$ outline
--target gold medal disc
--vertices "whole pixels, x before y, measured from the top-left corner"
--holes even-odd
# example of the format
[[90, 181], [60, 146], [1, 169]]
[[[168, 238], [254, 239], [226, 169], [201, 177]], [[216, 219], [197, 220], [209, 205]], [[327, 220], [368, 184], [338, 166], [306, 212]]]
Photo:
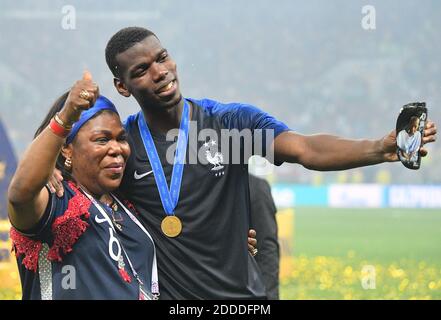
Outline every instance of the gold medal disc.
[[179, 218], [175, 216], [167, 216], [162, 220], [161, 227], [162, 230], [165, 235], [172, 238], [177, 236], [181, 233], [182, 229], [182, 224]]

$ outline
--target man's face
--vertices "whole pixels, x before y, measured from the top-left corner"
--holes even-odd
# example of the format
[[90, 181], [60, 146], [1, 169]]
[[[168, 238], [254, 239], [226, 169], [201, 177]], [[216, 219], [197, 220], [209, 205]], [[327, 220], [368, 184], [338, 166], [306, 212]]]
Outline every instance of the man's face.
[[[141, 106], [148, 109], [156, 109], [171, 108], [177, 105], [181, 99], [177, 74], [176, 64], [170, 56], [165, 48], [163, 48], [159, 40], [154, 36], [149, 36], [142, 41], [116, 56], [119, 69], [120, 81], [125, 87], [130, 95], [131, 93]], [[122, 94], [121, 89], [117, 84], [118, 91]]]

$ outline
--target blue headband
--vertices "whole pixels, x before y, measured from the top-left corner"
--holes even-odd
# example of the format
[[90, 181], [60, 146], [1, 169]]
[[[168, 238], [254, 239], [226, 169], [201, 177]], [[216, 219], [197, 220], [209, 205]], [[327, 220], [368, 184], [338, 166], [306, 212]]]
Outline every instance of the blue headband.
[[89, 109], [82, 112], [80, 118], [73, 126], [70, 133], [67, 138], [66, 144], [71, 144], [74, 139], [83, 125], [86, 123], [99, 112], [105, 110], [109, 110], [114, 112], [119, 115], [118, 111], [114, 105], [110, 100], [105, 97], [100, 95], [93, 106]]

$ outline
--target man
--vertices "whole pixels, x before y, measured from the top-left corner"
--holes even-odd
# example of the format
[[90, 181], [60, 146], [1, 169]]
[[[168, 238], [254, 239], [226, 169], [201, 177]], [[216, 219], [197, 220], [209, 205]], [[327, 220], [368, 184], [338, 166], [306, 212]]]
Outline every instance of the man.
[[267, 297], [270, 300], [279, 300], [279, 248], [277, 227], [276, 214], [277, 210], [271, 192], [271, 188], [269, 184], [266, 180], [250, 174], [249, 176], [250, 198], [251, 227], [256, 231], [256, 237], [259, 249], [258, 253], [255, 257], [257, 263], [261, 271], [264, 284], [265, 284]]
[[[340, 170], [397, 160], [395, 131], [378, 140], [350, 140], [328, 135], [305, 136], [290, 131], [288, 127], [267, 114], [252, 106], [243, 104], [224, 104], [207, 99], [201, 100], [183, 99], [179, 87], [176, 64], [154, 33], [142, 28], [132, 27], [119, 30], [109, 41], [106, 48], [106, 61], [114, 76], [114, 84], [119, 93], [126, 97], [134, 96], [142, 111], [128, 118], [126, 125], [132, 149], [132, 154], [127, 165], [122, 190], [139, 211], [141, 218], [153, 236], [157, 247], [161, 297], [167, 299], [249, 299], [266, 298], [265, 290], [254, 258], [249, 255], [246, 248], [250, 204], [247, 165], [243, 162], [232, 164], [230, 156], [211, 150], [220, 142], [208, 137], [196, 145], [187, 144], [189, 118], [196, 124], [197, 133], [214, 132], [214, 136], [222, 136], [222, 130], [251, 130], [253, 134], [259, 130], [272, 133], [274, 137], [269, 150], [267, 139], [252, 152], [264, 155], [274, 153], [274, 163], [279, 164], [285, 162], [298, 163], [309, 169], [322, 170]], [[424, 143], [435, 141], [436, 128], [433, 123], [428, 123]], [[205, 156], [206, 163], [188, 164], [183, 165], [182, 157], [191, 159], [195, 154]], [[166, 139], [167, 131], [181, 128], [177, 142]], [[174, 162], [167, 161], [169, 151], [172, 146], [176, 147]], [[241, 143], [241, 150], [249, 147]]]

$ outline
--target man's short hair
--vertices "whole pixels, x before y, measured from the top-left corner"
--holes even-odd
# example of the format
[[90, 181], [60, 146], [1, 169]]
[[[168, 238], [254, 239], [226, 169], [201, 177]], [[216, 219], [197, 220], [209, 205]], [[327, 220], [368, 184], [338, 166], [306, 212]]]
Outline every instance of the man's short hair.
[[106, 61], [108, 66], [115, 77], [120, 77], [118, 62], [117, 64], [116, 57], [117, 55], [125, 51], [146, 38], [150, 36], [156, 36], [153, 32], [147, 29], [140, 27], [127, 27], [120, 30], [111, 37], [107, 44], [105, 51]]

